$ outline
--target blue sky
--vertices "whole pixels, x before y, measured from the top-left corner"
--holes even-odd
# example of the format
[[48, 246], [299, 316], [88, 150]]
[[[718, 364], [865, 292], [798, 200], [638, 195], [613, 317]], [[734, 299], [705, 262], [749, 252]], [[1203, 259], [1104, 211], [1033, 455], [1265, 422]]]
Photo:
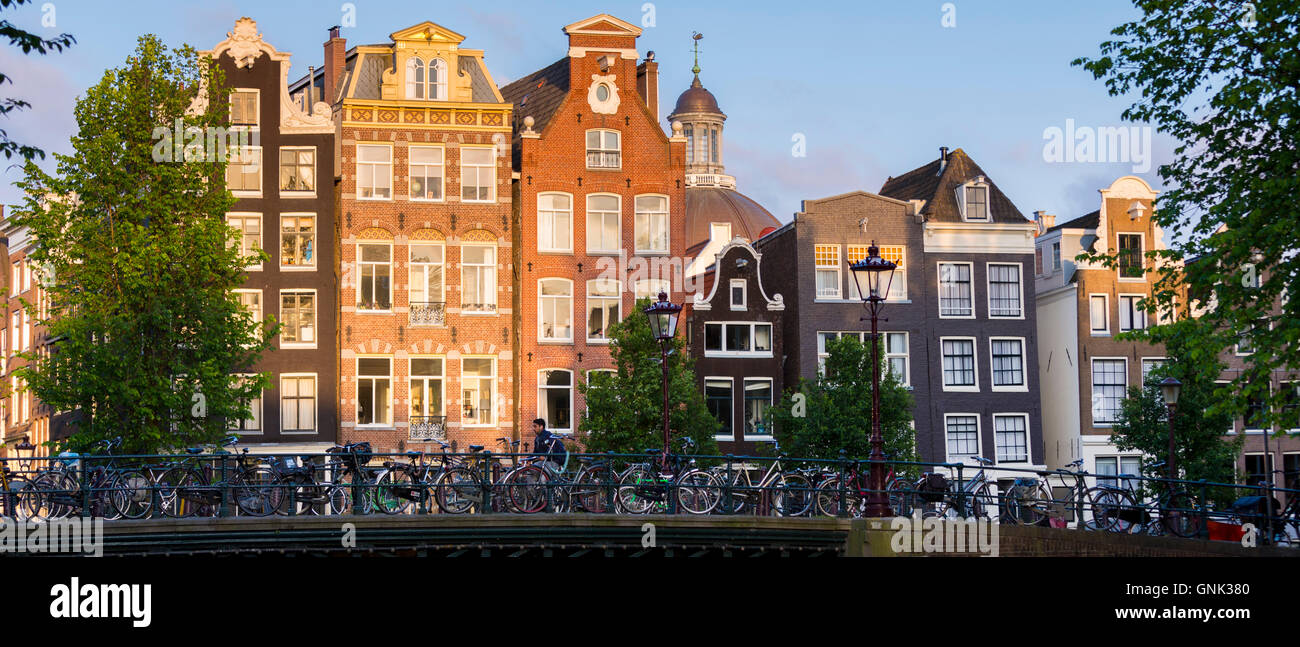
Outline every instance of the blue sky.
[[[1131, 163], [1049, 163], [1044, 160], [1044, 130], [1074, 121], [1078, 126], [1119, 127], [1125, 100], [1108, 96], [1103, 85], [1068, 63], [1077, 56], [1095, 54], [1111, 28], [1138, 15], [1128, 0], [952, 0], [884, 0], [817, 2], [574, 1], [466, 3], [354, 0], [356, 26], [342, 29], [350, 44], [386, 42], [390, 32], [428, 19], [468, 36], [464, 46], [483, 49], [492, 74], [503, 84], [559, 59], [567, 47], [562, 25], [603, 12], [645, 27], [638, 49], [655, 51], [661, 66], [661, 113], [666, 115], [691, 79], [691, 32], [701, 31], [701, 78], [727, 113], [725, 163], [742, 190], [787, 222], [801, 201], [856, 190], [877, 191], [888, 176], [897, 175], [937, 158], [939, 146], [965, 149], [1026, 215], [1043, 208], [1064, 220], [1098, 208], [1098, 191], [1120, 175], [1138, 174], [1160, 190], [1155, 168], [1169, 157], [1173, 144], [1156, 134], [1150, 170], [1136, 174]], [[344, 1], [147, 1], [35, 0], [35, 4], [4, 16], [19, 25], [46, 35], [69, 31], [79, 41], [70, 51], [43, 57], [24, 57], [8, 46], [0, 48], [0, 69], [15, 78], [0, 94], [29, 100], [34, 108], [1, 124], [16, 140], [67, 153], [75, 100], [110, 67], [121, 65], [142, 33], [156, 33], [166, 42], [208, 48], [222, 40], [240, 15], [255, 18], [267, 42], [294, 54], [291, 78], [320, 63], [328, 27], [342, 22]], [[0, 203], [16, 202], [18, 169], [9, 165], [0, 176]], [[792, 156], [792, 137], [803, 134], [807, 156]], [[42, 28], [43, 4], [53, 7], [54, 29]], [[945, 27], [944, 17], [955, 17], [955, 27]]]

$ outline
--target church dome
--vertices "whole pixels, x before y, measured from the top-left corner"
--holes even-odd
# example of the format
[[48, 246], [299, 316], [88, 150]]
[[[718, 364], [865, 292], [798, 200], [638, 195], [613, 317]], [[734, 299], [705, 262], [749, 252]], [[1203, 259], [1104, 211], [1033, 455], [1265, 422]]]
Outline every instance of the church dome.
[[675, 107], [671, 116], [692, 113], [705, 113], [722, 115], [722, 113], [713, 94], [703, 87], [697, 74], [689, 88], [679, 96]]
[[758, 239], [766, 228], [778, 228], [782, 225], [770, 212], [753, 200], [733, 189], [713, 186], [687, 186], [686, 191], [686, 215], [685, 230], [688, 249], [705, 245], [710, 242], [712, 224], [725, 223], [730, 226], [730, 237], [724, 243], [737, 236], [753, 241]]

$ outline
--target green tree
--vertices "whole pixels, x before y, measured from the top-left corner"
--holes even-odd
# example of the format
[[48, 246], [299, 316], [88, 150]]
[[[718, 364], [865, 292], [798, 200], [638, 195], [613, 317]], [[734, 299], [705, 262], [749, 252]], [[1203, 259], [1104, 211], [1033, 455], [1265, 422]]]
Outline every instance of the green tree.
[[[111, 70], [77, 102], [75, 113], [80, 131], [71, 139], [73, 155], [55, 155], [57, 170], [49, 175], [29, 160], [21, 186], [27, 202], [12, 215], [16, 226], [27, 228], [35, 246], [31, 256], [46, 295], [42, 309], [25, 304], [56, 342], [49, 351], [23, 354], [30, 364], [18, 372], [36, 396], [55, 411], [74, 412], [70, 448], [83, 449], [98, 439], [121, 436], [126, 451], [149, 452], [216, 440], [228, 429], [226, 421], [249, 417], [249, 401], [269, 384], [265, 374], [242, 377], [268, 347], [276, 327], [269, 321], [254, 321], [232, 291], [244, 280], [243, 267], [260, 259], [241, 256], [223, 214], [235, 203], [224, 183], [225, 159], [193, 149], [179, 162], [159, 162], [153, 155], [156, 133], [171, 130], [179, 119], [185, 128], [214, 129], [226, 124], [226, 94], [216, 65], [187, 46], [171, 51], [154, 36], [144, 36], [123, 68]], [[212, 110], [190, 110], [206, 102]]]
[[[70, 34], [64, 33], [48, 40], [16, 26], [6, 19], [0, 19], [0, 38], [7, 39], [10, 45], [18, 47], [24, 54], [37, 53], [43, 55], [52, 52], [59, 52], [76, 42]], [[8, 160], [16, 154], [25, 159], [30, 160], [37, 157], [44, 158], [44, 152], [33, 146], [20, 144], [12, 140], [4, 129], [0, 129], [0, 151]], [[24, 100], [6, 97], [0, 99], [0, 116], [7, 116], [16, 111], [30, 108], [30, 104]], [[0, 0], [0, 10], [16, 9], [23, 4], [27, 4], [31, 0]], [[0, 85], [12, 82], [12, 78], [0, 71]]]
[[1112, 431], [1113, 442], [1120, 451], [1141, 451], [1143, 455], [1143, 473], [1148, 476], [1162, 478], [1168, 475], [1167, 468], [1153, 466], [1168, 459], [1168, 412], [1158, 384], [1167, 377], [1176, 377], [1182, 384], [1173, 419], [1176, 461], [1182, 479], [1233, 483], [1235, 462], [1242, 449], [1244, 436], [1224, 438], [1233, 421], [1233, 414], [1211, 407], [1217, 397], [1215, 382], [1223, 367], [1216, 359], [1195, 362], [1182, 359], [1181, 349], [1176, 343], [1167, 350], [1172, 359], [1153, 369], [1142, 387], [1130, 387]]
[[[1151, 304], [1166, 308], [1175, 302], [1185, 306], [1188, 293], [1208, 309], [1193, 323], [1173, 331], [1164, 326], [1153, 327], [1144, 338], [1159, 344], [1180, 335], [1189, 362], [1207, 361], [1244, 337], [1256, 350], [1248, 368], [1206, 405], [1215, 410], [1240, 410], [1248, 396], [1271, 400], [1274, 419], [1281, 414], [1283, 393], [1269, 394], [1269, 377], [1274, 370], [1300, 367], [1300, 299], [1280, 300], [1284, 293], [1295, 294], [1300, 270], [1300, 211], [1294, 207], [1300, 184], [1300, 24], [1296, 0], [1257, 0], [1251, 3], [1227, 3], [1214, 0], [1134, 0], [1143, 16], [1114, 28], [1097, 56], [1073, 61], [1104, 82], [1110, 94], [1131, 99], [1123, 118], [1151, 124], [1175, 140], [1174, 159], [1158, 169], [1167, 189], [1157, 202], [1154, 218], [1171, 238], [1170, 250], [1148, 253], [1152, 260], [1180, 270], [1159, 273]], [[1086, 257], [1114, 265], [1114, 254]]]
[[[873, 367], [870, 346], [851, 336], [827, 342], [828, 357], [821, 374], [814, 380], [801, 379], [797, 390], [786, 393], [774, 411], [775, 435], [784, 453], [793, 456], [829, 459], [837, 459], [842, 449], [851, 457], [864, 458], [870, 455]], [[885, 370], [884, 351], [880, 349], [875, 369], [883, 373], [880, 383], [880, 417], [885, 454], [892, 460], [918, 461], [915, 433], [911, 426], [913, 401], [911, 393], [891, 371]], [[802, 395], [802, 406], [797, 400]]]
[[[586, 450], [598, 452], [640, 453], [649, 448], [662, 447], [662, 418], [663, 408], [661, 355], [660, 342], [654, 338], [649, 320], [643, 311], [650, 301], [641, 298], [626, 318], [609, 327], [610, 350], [616, 369], [614, 373], [592, 372], [578, 388], [586, 400], [587, 412], [579, 427]], [[708, 410], [697, 384], [693, 362], [687, 355], [682, 334], [673, 340], [668, 360], [669, 374], [670, 425], [675, 451], [680, 449], [675, 440], [686, 436], [694, 440], [697, 454], [716, 455], [718, 451], [715, 436], [720, 426]]]

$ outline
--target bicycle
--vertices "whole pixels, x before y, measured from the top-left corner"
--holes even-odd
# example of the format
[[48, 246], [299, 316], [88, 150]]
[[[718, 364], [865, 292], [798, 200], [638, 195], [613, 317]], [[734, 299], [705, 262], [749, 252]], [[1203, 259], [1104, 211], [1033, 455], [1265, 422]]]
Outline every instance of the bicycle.
[[[1186, 486], [1179, 483], [1165, 482], [1152, 500], [1142, 502], [1133, 491], [1117, 485], [1099, 484], [1098, 488], [1109, 493], [1108, 504], [1099, 509], [1103, 517], [1098, 525], [1112, 531], [1157, 535], [1167, 532], [1176, 536], [1187, 538], [1199, 535], [1201, 528], [1201, 520], [1197, 510], [1196, 498]], [[1135, 475], [1121, 474], [1114, 477], [1120, 479], [1134, 479]], [[1152, 465], [1151, 470], [1157, 470], [1164, 465], [1163, 461]], [[1094, 508], [1094, 520], [1098, 515], [1098, 508]]]
[[[238, 436], [228, 436], [219, 444], [221, 466], [213, 465], [213, 461], [201, 461], [200, 456], [205, 453], [203, 447], [192, 447], [185, 450], [190, 456], [165, 466], [155, 480], [163, 513], [167, 517], [217, 516], [227, 491], [233, 495], [237, 511], [252, 516], [264, 516], [274, 496], [270, 488], [265, 466], [255, 463], [245, 447], [239, 455], [223, 451], [228, 447], [235, 449], [239, 441]], [[233, 468], [226, 463], [232, 456], [236, 459]], [[225, 477], [214, 481], [213, 477], [223, 472]]]
[[[666, 465], [662, 462], [654, 470], [650, 461], [634, 463], [619, 475], [616, 503], [622, 511], [631, 514], [647, 514], [657, 509], [666, 509], [674, 493], [677, 506], [692, 514], [702, 515], [712, 512], [720, 501], [719, 493], [721, 484], [708, 472], [697, 468], [695, 459], [682, 455], [675, 454], [670, 456]], [[688, 437], [681, 439], [684, 453], [694, 448], [694, 441]], [[658, 450], [646, 450], [647, 456], [662, 455]]]
[[747, 465], [735, 466], [714, 466], [709, 472], [729, 490], [730, 505], [719, 502], [723, 514], [738, 514], [748, 509], [754, 509], [761, 513], [769, 511], [778, 516], [793, 517], [806, 515], [812, 508], [814, 487], [811, 480], [805, 475], [797, 471], [787, 471], [782, 464], [788, 458], [781, 453], [770, 465], [756, 483], [752, 479], [751, 470]]

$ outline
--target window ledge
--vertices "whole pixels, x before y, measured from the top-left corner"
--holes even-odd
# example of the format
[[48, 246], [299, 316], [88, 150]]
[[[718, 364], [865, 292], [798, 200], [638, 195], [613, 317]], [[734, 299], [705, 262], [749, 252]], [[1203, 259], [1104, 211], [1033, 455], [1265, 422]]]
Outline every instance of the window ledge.
[[994, 392], [1029, 392], [1027, 386], [994, 386], [990, 389]]
[[355, 311], [355, 313], [360, 314], [368, 314], [387, 315], [394, 314], [394, 311], [390, 309], [386, 310], [377, 310], [365, 309], [358, 307]]
[[313, 265], [310, 266], [306, 265], [281, 265], [279, 267], [280, 271], [293, 272], [307, 272], [316, 271], [317, 267]]
[[308, 199], [317, 197], [317, 195], [314, 191], [310, 192], [288, 191], [280, 190], [278, 193], [281, 198], [301, 199], [308, 198]]
[[573, 345], [573, 339], [542, 339], [538, 338], [538, 344], [542, 345], [555, 346]]
[[950, 386], [944, 385], [941, 391], [948, 392], [965, 392], [976, 393], [980, 390], [978, 386]]

